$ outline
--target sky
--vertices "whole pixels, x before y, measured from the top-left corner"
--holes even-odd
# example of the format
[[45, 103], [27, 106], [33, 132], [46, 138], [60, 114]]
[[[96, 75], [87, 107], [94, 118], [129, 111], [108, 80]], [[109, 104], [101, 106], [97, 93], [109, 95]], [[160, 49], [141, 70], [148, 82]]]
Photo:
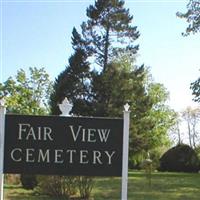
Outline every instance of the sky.
[[[30, 67], [44, 68], [53, 80], [64, 70], [68, 63], [68, 59], [73, 52], [71, 44], [71, 35], [73, 26], [80, 30], [80, 26], [82, 22], [87, 20], [86, 13], [86, 9], [90, 4], [94, 4], [94, 0], [54, 0], [1, 0], [1, 31], [1, 41], [0, 39], [1, 51], [0, 82], [4, 82], [9, 76], [15, 76], [18, 70], [22, 68], [26, 70]], [[200, 33], [184, 37], [181, 34], [187, 26], [185, 20], [176, 17], [176, 11], [185, 12], [188, 0], [125, 0], [125, 7], [130, 9], [130, 13], [134, 16], [133, 25], [138, 27], [140, 33], [140, 37], [134, 44], [139, 44], [140, 48], [138, 53], [137, 64], [144, 64], [148, 66], [155, 82], [162, 83], [170, 94], [170, 98], [168, 103], [170, 107], [177, 111], [181, 111], [188, 106], [198, 106], [192, 100], [192, 92], [189, 88], [191, 82], [195, 81], [199, 76], [200, 62], [199, 51], [200, 53]]]

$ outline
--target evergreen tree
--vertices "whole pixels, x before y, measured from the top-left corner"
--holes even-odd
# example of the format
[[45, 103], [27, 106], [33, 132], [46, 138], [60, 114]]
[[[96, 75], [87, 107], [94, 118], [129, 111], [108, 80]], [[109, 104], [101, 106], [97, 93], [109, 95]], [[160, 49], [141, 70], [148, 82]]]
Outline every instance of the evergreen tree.
[[[57, 115], [61, 113], [58, 107], [58, 103], [61, 103], [66, 96], [73, 105], [72, 112], [75, 115], [91, 116], [92, 109], [91, 108], [91, 101], [90, 86], [91, 78], [89, 62], [87, 61], [88, 57], [88, 53], [86, 50], [87, 45], [75, 28], [74, 28], [72, 32], [72, 42], [74, 53], [69, 59], [69, 64], [64, 71], [60, 73], [54, 84], [54, 91], [51, 95], [51, 102], [50, 100], [52, 114], [56, 114]], [[64, 183], [62, 190], [66, 191], [65, 193], [70, 192], [66, 188], [66, 186], [71, 187], [73, 186], [72, 183], [75, 182], [80, 185], [83, 178], [85, 181], [85, 185], [82, 188], [83, 192], [81, 194], [82, 195], [86, 194], [84, 192], [88, 192], [87, 195], [90, 196], [91, 191], [88, 191], [88, 188], [91, 188], [93, 184], [93, 179], [88, 177], [82, 178], [72, 177], [58, 177], [54, 177], [54, 181], [49, 184], [55, 184], [57, 180], [63, 180], [60, 182]], [[45, 177], [43, 181], [45, 184], [47, 180]], [[66, 194], [61, 195], [66, 199]], [[75, 187], [72, 189], [74, 190], [77, 188]], [[67, 200], [69, 197], [67, 195]]]
[[74, 27], [72, 34], [72, 40], [73, 48], [75, 52], [74, 53], [69, 59], [69, 64], [64, 71], [60, 73], [54, 84], [54, 91], [51, 96], [51, 110], [53, 114], [60, 114], [60, 111], [57, 104], [62, 102], [65, 97], [67, 97], [69, 101], [70, 101], [74, 104], [72, 112], [77, 115], [89, 115], [90, 110], [89, 107], [90, 103], [89, 99], [91, 98], [89, 93], [90, 91], [89, 82], [90, 84], [90, 79], [89, 64], [87, 61], [87, 53], [85, 50], [85, 44], [80, 35]]
[[[91, 66], [90, 62], [94, 60], [103, 68], [102, 73], [106, 70], [106, 66], [111, 62], [113, 56], [117, 56], [119, 53], [129, 51], [130, 54], [135, 54], [139, 46], [134, 46], [133, 42], [139, 37], [139, 33], [136, 28], [131, 25], [133, 17], [129, 14], [129, 10], [124, 8], [124, 1], [116, 0], [97, 0], [94, 5], [89, 6], [87, 10], [87, 15], [89, 19], [81, 24], [82, 32], [80, 35], [74, 27], [72, 35], [72, 42], [74, 53], [69, 60], [69, 65], [57, 78], [54, 85], [54, 92], [51, 97], [52, 114], [59, 114], [60, 112], [57, 105], [60, 102], [66, 97], [74, 104], [72, 112], [79, 115], [99, 115], [96, 111], [96, 105], [98, 100], [99, 109], [102, 106], [102, 111], [107, 108], [103, 101], [107, 101], [103, 91], [97, 86], [99, 85], [104, 91], [107, 86], [101, 83], [104, 75], [100, 72], [90, 72], [90, 69], [95, 68], [95, 65]], [[95, 98], [98, 96], [99, 94], [99, 98]]]
[[87, 15], [89, 19], [85, 22], [82, 23], [82, 31], [84, 40], [87, 41], [87, 49], [89, 53], [90, 51], [90, 56], [94, 56], [95, 61], [104, 71], [107, 65], [112, 58], [113, 55], [119, 52], [124, 51], [130, 51], [130, 53], [134, 54], [137, 52], [138, 46], [134, 46], [133, 43], [139, 36], [139, 32], [137, 31], [137, 27], [131, 25], [133, 18], [129, 13], [129, 9], [124, 9], [124, 1], [120, 0], [96, 0], [94, 6], [90, 5], [87, 9]]
[[[136, 96], [140, 95], [144, 95], [145, 88], [144, 84], [146, 77], [146, 70], [143, 65], [139, 67], [133, 65], [134, 62], [133, 59], [130, 59], [129, 55], [120, 55], [123, 56], [119, 59], [115, 59], [110, 63], [107, 66], [106, 70], [100, 74], [96, 72], [93, 73], [93, 80], [92, 84], [93, 100], [95, 112], [95, 115], [100, 116], [110, 116], [121, 117], [124, 103], [127, 102], [136, 102]], [[134, 105], [135, 107], [138, 105]]]
[[[129, 54], [133, 56], [135, 55], [138, 49], [138, 45], [134, 46], [134, 41], [140, 36], [136, 26], [132, 26], [133, 16], [129, 14], [129, 9], [124, 9], [124, 1], [116, 0], [97, 0], [94, 5], [90, 5], [87, 9], [88, 20], [82, 23], [81, 27], [84, 40], [87, 44], [87, 48], [88, 56], [93, 58], [96, 63], [101, 68], [96, 71], [92, 71], [91, 89], [92, 99], [92, 105], [93, 115], [98, 116], [119, 116], [123, 108], [123, 104], [129, 99], [126, 94], [130, 95], [133, 88], [125, 81], [125, 79], [130, 80], [130, 71], [118, 66], [120, 62], [114, 62], [115, 58]], [[113, 91], [113, 84], [117, 85]]]

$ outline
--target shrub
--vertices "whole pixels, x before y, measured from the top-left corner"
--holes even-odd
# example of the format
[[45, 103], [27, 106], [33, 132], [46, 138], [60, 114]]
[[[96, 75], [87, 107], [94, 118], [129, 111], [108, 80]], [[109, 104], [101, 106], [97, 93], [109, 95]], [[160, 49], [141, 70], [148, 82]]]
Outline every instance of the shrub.
[[200, 162], [195, 151], [189, 146], [185, 144], [180, 144], [170, 149], [166, 152], [164, 154], [160, 159], [160, 165], [159, 170], [161, 171], [180, 172], [196, 172], [198, 171], [200, 166]]
[[196, 152], [199, 159], [200, 159], [200, 145], [195, 148], [195, 152]]
[[55, 198], [56, 199], [64, 199], [66, 200], [75, 198], [76, 199], [84, 200], [88, 200], [90, 197], [93, 186], [94, 180], [93, 182], [93, 178], [89, 177], [84, 177], [60, 176], [39, 176], [38, 179], [39, 183], [37, 189], [39, 193], [48, 195]]
[[20, 179], [21, 183], [23, 188], [28, 190], [33, 189], [37, 186], [37, 180], [35, 175], [33, 175], [21, 174]]
[[89, 177], [79, 176], [81, 177], [77, 177], [77, 182], [80, 195], [80, 199], [83, 200], [88, 200], [90, 198], [92, 189], [93, 189], [94, 181], [94, 179], [90, 177]]
[[38, 187], [38, 192], [44, 194], [46, 194], [53, 197], [57, 199], [69, 199], [71, 195], [73, 195], [77, 192], [76, 185], [76, 181], [75, 177], [56, 176], [39, 176], [38, 178], [39, 182]]

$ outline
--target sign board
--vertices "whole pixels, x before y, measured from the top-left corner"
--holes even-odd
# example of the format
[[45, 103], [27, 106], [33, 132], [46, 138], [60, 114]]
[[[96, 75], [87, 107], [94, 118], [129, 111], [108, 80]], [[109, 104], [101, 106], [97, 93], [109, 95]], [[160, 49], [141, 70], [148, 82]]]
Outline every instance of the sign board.
[[5, 115], [5, 132], [4, 155], [4, 173], [14, 173], [37, 174], [65, 175], [76, 176], [80, 175], [87, 176], [122, 176], [122, 161], [123, 127], [123, 119], [93, 118], [49, 116], [12, 115]]

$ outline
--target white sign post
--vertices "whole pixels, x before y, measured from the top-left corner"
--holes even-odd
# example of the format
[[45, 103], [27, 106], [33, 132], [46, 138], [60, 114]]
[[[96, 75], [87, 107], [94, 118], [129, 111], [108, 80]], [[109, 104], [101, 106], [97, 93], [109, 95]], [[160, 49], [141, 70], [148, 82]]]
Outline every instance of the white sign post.
[[128, 162], [129, 144], [129, 133], [130, 115], [129, 107], [130, 107], [127, 103], [124, 107], [124, 120], [123, 137], [123, 153], [122, 173], [122, 179], [121, 196], [121, 200], [127, 200], [128, 182]]
[[6, 110], [4, 105], [4, 101], [2, 100], [0, 100], [0, 200], [3, 200], [3, 193], [4, 177], [3, 170], [4, 154], [4, 134], [5, 118], [5, 114]]

